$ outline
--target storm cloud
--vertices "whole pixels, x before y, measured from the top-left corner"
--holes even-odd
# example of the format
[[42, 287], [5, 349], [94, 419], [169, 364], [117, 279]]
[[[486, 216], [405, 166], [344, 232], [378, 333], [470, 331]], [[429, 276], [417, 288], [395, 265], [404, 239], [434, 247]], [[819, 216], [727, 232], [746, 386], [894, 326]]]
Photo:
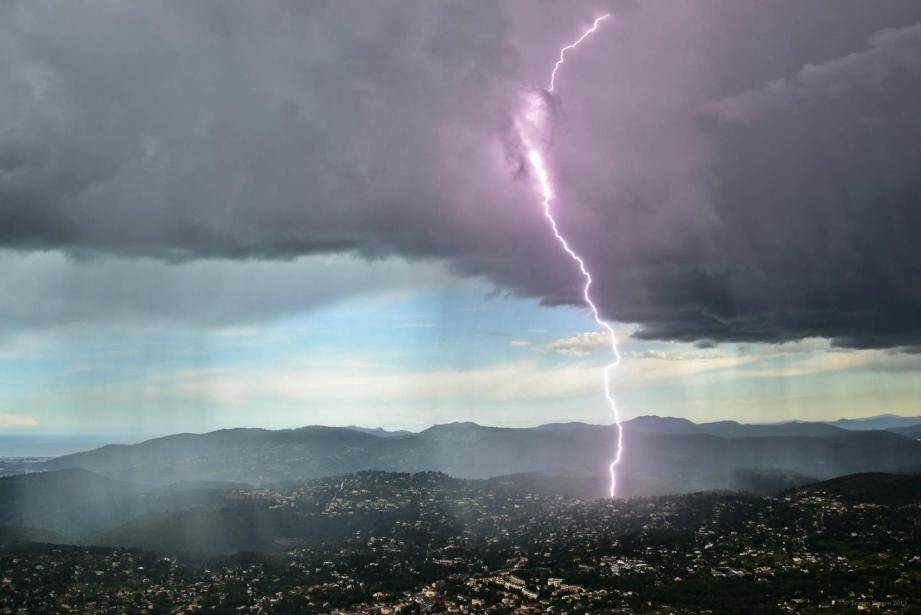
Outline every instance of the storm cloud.
[[153, 4], [7, 2], [0, 9], [0, 247], [25, 252], [49, 249], [81, 257], [173, 262], [277, 261], [330, 252], [442, 262], [459, 276], [486, 276], [502, 288], [552, 304], [579, 304], [579, 274], [555, 245], [539, 210], [532, 181], [516, 156], [512, 126], [525, 94], [543, 87], [558, 48], [602, 11], [613, 12], [609, 27], [568, 64], [558, 83], [548, 155], [558, 188], [557, 209], [562, 227], [595, 273], [597, 301], [608, 318], [639, 324], [641, 337], [690, 341], [781, 341], [820, 336], [845, 346], [885, 348], [921, 345], [921, 206], [921, 6], [911, 1], [794, 3], [727, 0], [713, 3], [669, 2], [563, 3], [167, 2]]

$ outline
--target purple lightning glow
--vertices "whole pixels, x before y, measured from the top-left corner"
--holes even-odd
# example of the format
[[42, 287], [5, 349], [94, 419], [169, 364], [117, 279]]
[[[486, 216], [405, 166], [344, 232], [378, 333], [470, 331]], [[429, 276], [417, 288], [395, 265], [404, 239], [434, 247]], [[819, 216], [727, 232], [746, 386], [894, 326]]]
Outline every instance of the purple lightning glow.
[[[623, 435], [618, 408], [611, 393], [610, 380], [610, 371], [621, 362], [614, 329], [600, 317], [599, 310], [591, 298], [590, 291], [593, 280], [583, 260], [571, 247], [560, 231], [552, 212], [551, 205], [554, 195], [553, 185], [538, 142], [545, 102], [536, 97], [531, 99], [531, 107], [525, 114], [526, 124], [519, 124], [519, 131], [528, 161], [541, 192], [543, 212], [549, 223], [554, 235], [566, 253], [576, 262], [585, 281], [583, 289], [583, 298], [589, 308], [596, 323], [608, 333], [610, 339], [613, 361], [604, 367], [603, 374], [605, 396], [613, 413], [617, 434], [617, 447], [615, 456], [609, 465], [610, 479], [610, 496], [614, 498], [616, 491], [616, 467], [621, 460]], [[598, 29], [602, 21], [609, 18], [609, 13], [595, 19], [592, 25], [574, 42], [561, 48], [559, 57], [552, 70], [547, 92], [554, 93], [558, 71], [564, 65], [567, 52], [573, 50]]]

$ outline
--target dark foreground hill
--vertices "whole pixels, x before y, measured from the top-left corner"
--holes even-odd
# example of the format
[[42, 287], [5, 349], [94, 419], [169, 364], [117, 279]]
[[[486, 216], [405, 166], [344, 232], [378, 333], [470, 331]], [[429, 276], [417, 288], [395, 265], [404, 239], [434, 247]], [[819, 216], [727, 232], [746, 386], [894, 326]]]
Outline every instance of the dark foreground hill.
[[916, 425], [905, 427], [898, 427], [889, 429], [888, 431], [914, 439], [921, 439], [921, 424]]
[[[532, 473], [568, 477], [605, 477], [616, 439], [614, 427], [579, 424], [557, 424], [528, 429], [484, 427], [470, 422], [435, 426], [419, 433], [386, 437], [345, 428], [313, 427], [291, 430], [234, 429], [201, 434], [178, 434], [129, 446], [115, 445], [46, 461], [44, 469], [81, 468], [114, 479], [147, 485], [163, 485], [183, 481], [234, 481], [263, 485], [322, 477], [370, 469], [401, 472], [438, 471], [461, 478], [481, 478]], [[921, 465], [921, 441], [885, 431], [849, 431], [825, 425], [807, 423], [761, 426], [727, 423], [696, 425], [686, 420], [644, 417], [625, 423], [624, 454], [618, 471], [623, 483], [622, 495], [648, 495], [718, 489], [742, 489], [762, 492], [858, 472], [891, 471]]]
[[[241, 483], [179, 483], [164, 487], [149, 487], [112, 479], [85, 470], [67, 469], [0, 478], [0, 545], [25, 541], [129, 546], [173, 552], [215, 554], [254, 550], [281, 550], [294, 545], [334, 539], [359, 529], [366, 519], [364, 513], [337, 517], [335, 521], [328, 514], [340, 497], [358, 494], [367, 499], [374, 494], [367, 488], [375, 482], [367, 476], [391, 476], [383, 473], [368, 473], [295, 482], [259, 489]], [[499, 493], [531, 493], [545, 496], [593, 499], [607, 495], [609, 485], [607, 476], [587, 477], [555, 476], [537, 473], [518, 474], [483, 480], [462, 480], [439, 473], [417, 473], [411, 481], [403, 474], [396, 475], [395, 482], [448, 492], [455, 489], [459, 497], [468, 492], [489, 490]], [[752, 493], [774, 493], [808, 481], [804, 477], [768, 471], [740, 472], [736, 480]], [[621, 483], [621, 491], [640, 492], [650, 486], [633, 484], [625, 478]], [[379, 514], [373, 523], [394, 520], [386, 514]], [[387, 495], [390, 484], [382, 478], [381, 494]], [[355, 485], [365, 481], [366, 487], [356, 492]], [[392, 505], [384, 504], [383, 513]]]
[[0, 525], [0, 549], [9, 549], [19, 545], [34, 543], [49, 544], [66, 544], [70, 541], [65, 537], [55, 532], [36, 528]]
[[[6, 527], [5, 533], [0, 533], [0, 538], [9, 542], [25, 536], [30, 540], [41, 540], [29, 534], [28, 528], [45, 530], [55, 533], [56, 541], [86, 541], [98, 534], [143, 515], [213, 506], [223, 501], [223, 494], [229, 485], [210, 485], [180, 484], [163, 487], [151, 488], [113, 479], [81, 469], [66, 469], [0, 478], [0, 527]], [[53, 540], [50, 535], [43, 540]]]
[[864, 473], [844, 476], [813, 484], [804, 488], [803, 492], [827, 494], [849, 503], [865, 503], [889, 506], [898, 506], [921, 503], [921, 475], [906, 475], [879, 473]]
[[66, 469], [58, 471], [29, 474], [0, 478], [0, 525], [11, 526], [27, 526], [52, 530], [68, 536], [81, 535], [107, 527], [127, 517], [133, 496], [139, 493], [137, 487], [126, 482], [105, 477], [80, 469]]

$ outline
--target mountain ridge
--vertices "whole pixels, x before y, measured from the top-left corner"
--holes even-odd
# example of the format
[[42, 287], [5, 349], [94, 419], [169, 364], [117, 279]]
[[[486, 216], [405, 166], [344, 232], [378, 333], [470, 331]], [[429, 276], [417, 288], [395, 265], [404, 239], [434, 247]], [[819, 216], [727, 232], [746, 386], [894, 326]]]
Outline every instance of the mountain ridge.
[[[116, 479], [157, 487], [184, 481], [203, 482], [211, 481], [268, 485], [367, 470], [406, 472], [439, 471], [461, 478], [484, 478], [533, 472], [566, 476], [600, 476], [612, 457], [617, 435], [614, 426], [573, 423], [549, 424], [531, 428], [489, 427], [467, 421], [432, 426], [420, 432], [391, 437], [376, 430], [369, 433], [348, 427], [311, 426], [287, 430], [239, 429], [161, 437], [133, 445], [108, 446], [45, 461], [38, 469], [80, 468]], [[854, 472], [889, 471], [921, 465], [921, 441], [888, 431], [847, 430], [819, 423], [792, 423], [769, 425], [749, 425], [733, 422], [695, 424], [685, 419], [647, 416], [624, 422], [624, 454], [618, 473], [641, 493], [669, 493], [716, 488], [747, 488], [740, 471], [766, 472], [823, 479]]]

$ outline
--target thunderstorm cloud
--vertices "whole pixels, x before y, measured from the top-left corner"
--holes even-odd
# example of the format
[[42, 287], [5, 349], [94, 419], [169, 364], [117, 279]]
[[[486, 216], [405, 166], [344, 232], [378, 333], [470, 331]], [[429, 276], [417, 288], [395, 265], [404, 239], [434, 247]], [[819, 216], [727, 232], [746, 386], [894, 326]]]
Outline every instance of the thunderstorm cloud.
[[[446, 265], [455, 275], [487, 278], [504, 290], [553, 304], [579, 304], [581, 278], [553, 241], [539, 210], [533, 182], [518, 158], [512, 124], [526, 94], [544, 88], [557, 49], [601, 12], [613, 13], [605, 31], [575, 55], [547, 101], [553, 113], [547, 157], [557, 185], [559, 223], [595, 273], [597, 302], [609, 318], [639, 324], [638, 337], [711, 343], [730, 340], [777, 342], [823, 336], [844, 347], [921, 347], [921, 8], [916, 1], [765, 2], [732, 0], [703, 3], [646, 0], [614, 3], [238, 2], [5, 2], [0, 9], [0, 248], [12, 268], [34, 264], [41, 276], [19, 271], [18, 292], [27, 297], [68, 267], [55, 256], [29, 257], [41, 250], [106, 264], [132, 289], [132, 265], [148, 276], [150, 296], [208, 279], [208, 268], [270, 268], [310, 256], [343, 254], [377, 263], [383, 256]], [[277, 283], [285, 297], [242, 309], [245, 317], [316, 300], [290, 288], [296, 279]], [[163, 308], [206, 320], [214, 306], [171, 304]], [[111, 286], [112, 277], [86, 274], [84, 293]], [[352, 272], [356, 289], [388, 279]], [[5, 320], [36, 318], [13, 306], [2, 312]], [[339, 281], [327, 279], [317, 288], [349, 293]], [[191, 266], [178, 279], [163, 268]]]

